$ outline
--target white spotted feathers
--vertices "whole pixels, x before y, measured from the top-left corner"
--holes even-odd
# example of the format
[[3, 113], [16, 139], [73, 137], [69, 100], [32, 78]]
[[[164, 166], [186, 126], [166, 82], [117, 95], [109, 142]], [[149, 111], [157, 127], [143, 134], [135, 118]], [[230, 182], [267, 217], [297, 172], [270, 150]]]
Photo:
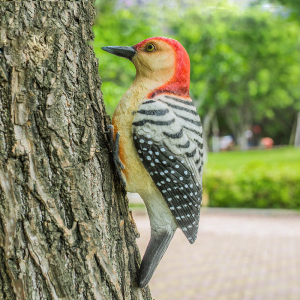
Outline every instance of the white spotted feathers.
[[191, 244], [194, 242], [197, 236], [201, 202], [202, 198], [202, 178], [203, 156], [203, 146], [202, 129], [199, 116], [193, 103], [174, 96], [160, 95], [152, 99], [144, 101], [137, 110], [133, 123], [133, 135], [134, 143], [141, 161], [164, 198], [177, 222]]

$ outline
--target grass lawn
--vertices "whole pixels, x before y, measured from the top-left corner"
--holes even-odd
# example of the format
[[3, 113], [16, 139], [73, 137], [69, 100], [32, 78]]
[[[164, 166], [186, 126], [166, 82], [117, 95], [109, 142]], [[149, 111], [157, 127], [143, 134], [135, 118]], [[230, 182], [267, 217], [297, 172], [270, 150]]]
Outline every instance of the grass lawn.
[[267, 150], [236, 151], [230, 152], [209, 153], [207, 162], [204, 169], [212, 170], [211, 169], [220, 171], [225, 170], [241, 171], [245, 167], [262, 165], [271, 169], [275, 168], [276, 169], [288, 169], [296, 171], [297, 169], [300, 173], [300, 148], [289, 147]]
[[271, 150], [259, 150], [232, 152], [209, 153], [208, 157], [208, 161], [204, 169], [203, 186], [208, 196], [209, 201], [208, 205], [216, 207], [269, 208], [277, 208], [300, 209], [300, 150], [292, 147], [285, 147]]

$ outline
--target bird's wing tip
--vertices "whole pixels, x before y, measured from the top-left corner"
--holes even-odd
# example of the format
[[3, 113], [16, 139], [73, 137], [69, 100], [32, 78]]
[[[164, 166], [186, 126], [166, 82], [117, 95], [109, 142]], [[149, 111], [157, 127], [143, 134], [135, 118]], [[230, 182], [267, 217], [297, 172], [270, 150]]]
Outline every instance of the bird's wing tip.
[[143, 288], [147, 286], [149, 282], [149, 280], [145, 280], [145, 279], [143, 280], [142, 278], [138, 277], [137, 281], [137, 285], [139, 288]]
[[192, 239], [188, 239], [188, 240], [190, 244], [194, 244], [195, 240], [196, 242], [197, 237], [196, 237]]

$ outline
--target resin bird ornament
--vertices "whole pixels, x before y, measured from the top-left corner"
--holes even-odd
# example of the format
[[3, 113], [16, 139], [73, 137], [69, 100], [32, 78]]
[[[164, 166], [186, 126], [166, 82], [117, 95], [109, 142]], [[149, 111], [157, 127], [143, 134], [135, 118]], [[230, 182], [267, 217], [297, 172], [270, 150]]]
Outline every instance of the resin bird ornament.
[[112, 135], [114, 160], [119, 174], [124, 185], [129, 192], [139, 193], [145, 203], [150, 220], [151, 230], [151, 237], [140, 267], [137, 278], [137, 283], [140, 288], [147, 285], [171, 241], [178, 226], [191, 244], [195, 242], [197, 236], [202, 193], [203, 143], [201, 122], [194, 105], [189, 95], [190, 75], [190, 63], [188, 54], [182, 45], [176, 40], [163, 37], [153, 37], [145, 40], [131, 47], [108, 46], [101, 49], [115, 55], [129, 59], [135, 65], [136, 71], [135, 79], [118, 104], [113, 115], [112, 125], [110, 129]]

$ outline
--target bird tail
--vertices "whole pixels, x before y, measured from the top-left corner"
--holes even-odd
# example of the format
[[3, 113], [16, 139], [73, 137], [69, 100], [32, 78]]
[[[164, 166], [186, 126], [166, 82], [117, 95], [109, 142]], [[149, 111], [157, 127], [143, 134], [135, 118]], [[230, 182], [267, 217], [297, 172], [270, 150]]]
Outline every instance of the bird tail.
[[159, 263], [167, 249], [174, 235], [175, 230], [168, 230], [170, 231], [165, 231], [158, 233], [157, 232], [153, 233], [151, 231], [151, 238], [148, 245], [141, 264], [138, 274], [137, 283], [140, 288], [145, 287], [149, 282], [151, 278]]

